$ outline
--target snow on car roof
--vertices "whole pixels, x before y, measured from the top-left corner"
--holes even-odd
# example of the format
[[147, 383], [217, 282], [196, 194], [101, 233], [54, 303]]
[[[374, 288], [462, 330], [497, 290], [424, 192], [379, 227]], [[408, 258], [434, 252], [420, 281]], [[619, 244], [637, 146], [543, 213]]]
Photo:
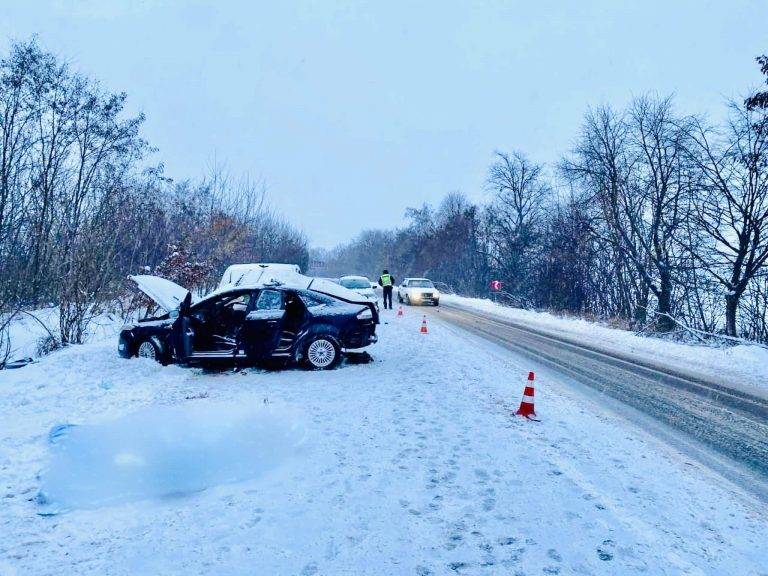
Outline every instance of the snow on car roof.
[[266, 268], [258, 270], [250, 270], [238, 278], [236, 283], [220, 285], [217, 289], [204, 297], [202, 301], [229, 291], [244, 288], [253, 289], [271, 286], [314, 291], [344, 300], [357, 303], [367, 303], [367, 300], [361, 300], [360, 294], [327, 279], [306, 276], [285, 268]]
[[234, 264], [229, 266], [226, 270], [232, 272], [245, 271], [257, 268], [262, 268], [264, 269], [269, 268], [289, 270], [293, 270], [294, 271], [299, 270], [299, 266], [294, 264], [284, 263], [251, 263], [249, 264]]
[[225, 271], [219, 284], [219, 288], [223, 288], [228, 285], [232, 284], [241, 285], [247, 283], [254, 284], [260, 281], [260, 278], [265, 275], [291, 273], [300, 274], [300, 269], [298, 265], [282, 263], [252, 263], [248, 264], [238, 264], [230, 265]]

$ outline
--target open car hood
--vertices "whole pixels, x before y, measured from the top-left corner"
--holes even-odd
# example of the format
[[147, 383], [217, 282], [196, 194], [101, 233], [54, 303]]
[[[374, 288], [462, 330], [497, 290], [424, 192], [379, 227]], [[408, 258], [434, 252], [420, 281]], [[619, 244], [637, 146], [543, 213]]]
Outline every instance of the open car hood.
[[137, 287], [160, 306], [164, 310], [168, 313], [177, 308], [187, 295], [189, 291], [169, 280], [160, 277], [147, 275], [132, 275], [128, 278], [136, 283]]

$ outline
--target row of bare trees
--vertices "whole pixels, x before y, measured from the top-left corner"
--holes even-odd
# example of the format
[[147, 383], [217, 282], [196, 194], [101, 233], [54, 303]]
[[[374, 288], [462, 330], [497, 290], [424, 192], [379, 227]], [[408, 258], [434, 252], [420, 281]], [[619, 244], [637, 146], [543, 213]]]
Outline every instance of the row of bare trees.
[[560, 163], [560, 171], [590, 218], [589, 229], [615, 263], [614, 278], [622, 296], [622, 313], [644, 324], [652, 300], [658, 331], [672, 331], [675, 317], [681, 317], [707, 331], [722, 327], [728, 336], [738, 335], [737, 317], [742, 297], [765, 277], [768, 254], [768, 114], [763, 110], [731, 104], [726, 126], [712, 127], [697, 117], [676, 115], [670, 99], [640, 98], [622, 113], [604, 107], [588, 113], [574, 151]]
[[125, 111], [126, 94], [111, 94], [32, 42], [14, 44], [6, 58], [0, 60], [0, 334], [18, 310], [54, 306], [58, 308], [60, 342], [82, 342], [91, 319], [120, 297], [126, 275], [153, 268], [179, 253], [208, 272], [194, 279], [202, 285], [211, 285], [223, 266], [235, 261], [271, 259], [307, 264], [308, 255], [306, 238], [266, 206], [263, 185], [227, 178], [217, 169], [201, 182], [174, 182], [163, 176], [162, 166], [148, 167], [148, 157], [153, 151], [141, 135], [143, 115], [129, 116]]
[[[587, 112], [573, 148], [549, 173], [521, 153], [498, 153], [489, 170], [486, 186], [489, 199], [481, 206], [474, 206], [458, 193], [451, 193], [436, 210], [428, 206], [408, 211], [409, 224], [393, 232], [370, 231], [326, 255], [329, 275], [355, 270], [374, 274], [384, 266], [398, 275], [427, 275], [469, 294], [487, 294], [490, 279], [500, 279], [517, 302], [547, 309], [622, 320], [629, 327], [666, 333], [685, 327], [767, 342], [768, 265], [768, 101], [758, 93], [741, 104], [731, 103], [724, 125], [711, 125], [704, 118], [677, 113], [671, 98], [638, 97], [624, 111], [605, 106]], [[765, 59], [759, 60], [768, 76]]]

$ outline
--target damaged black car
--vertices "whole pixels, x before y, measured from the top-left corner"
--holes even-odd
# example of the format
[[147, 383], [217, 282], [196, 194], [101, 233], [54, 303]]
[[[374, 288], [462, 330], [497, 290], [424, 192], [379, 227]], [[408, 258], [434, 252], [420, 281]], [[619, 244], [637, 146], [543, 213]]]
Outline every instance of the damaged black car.
[[118, 352], [124, 358], [139, 356], [154, 359], [164, 364], [172, 363], [195, 364], [227, 362], [242, 364], [274, 363], [285, 365], [297, 363], [312, 369], [331, 369], [338, 365], [345, 355], [361, 353], [362, 349], [377, 341], [376, 326], [379, 320], [375, 306], [368, 300], [329, 282], [293, 274], [290, 284], [275, 281], [253, 286], [231, 285], [221, 288], [195, 302], [189, 291], [167, 280], [153, 276], [130, 276], [141, 290], [155, 301], [164, 313], [123, 327], [119, 337]]

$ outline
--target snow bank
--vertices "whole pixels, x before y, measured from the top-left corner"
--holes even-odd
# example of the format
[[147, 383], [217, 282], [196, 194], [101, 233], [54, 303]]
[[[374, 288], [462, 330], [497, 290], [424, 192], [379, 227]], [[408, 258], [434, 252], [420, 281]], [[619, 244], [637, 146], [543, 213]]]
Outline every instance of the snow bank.
[[38, 342], [49, 334], [43, 326], [44, 324], [53, 334], [58, 336], [58, 308], [51, 307], [32, 311], [27, 314], [20, 314], [11, 321], [9, 328], [9, 333], [11, 344], [10, 360], [37, 356], [37, 348]]
[[43, 515], [75, 508], [92, 508], [143, 499], [181, 496], [221, 484], [237, 482], [261, 475], [295, 452], [303, 442], [305, 434], [298, 418], [290, 412], [261, 405], [247, 406], [225, 404], [213, 405], [198, 402], [172, 407], [148, 408], [105, 424], [77, 426], [68, 428], [56, 427], [51, 446], [52, 457], [49, 468], [43, 472], [38, 500]]
[[725, 348], [719, 348], [673, 342], [663, 339], [640, 336], [628, 331], [604, 326], [578, 318], [559, 317], [548, 313], [531, 311], [503, 306], [487, 299], [470, 298], [452, 295], [445, 295], [441, 298], [444, 303], [494, 314], [541, 331], [555, 332], [560, 335], [574, 337], [585, 344], [609, 352], [630, 354], [646, 361], [662, 362], [672, 368], [697, 373], [737, 388], [761, 389], [761, 393], [768, 392], [768, 349], [759, 346], [741, 345]]
[[[55, 307], [49, 307], [25, 312], [18, 315], [10, 322], [9, 333], [11, 344], [10, 360], [30, 357], [34, 358], [38, 356], [38, 343], [52, 333], [56, 338], [60, 338], [59, 323], [59, 309]], [[96, 342], [114, 338], [122, 324], [119, 318], [106, 313], [98, 316], [89, 324], [85, 341]]]

